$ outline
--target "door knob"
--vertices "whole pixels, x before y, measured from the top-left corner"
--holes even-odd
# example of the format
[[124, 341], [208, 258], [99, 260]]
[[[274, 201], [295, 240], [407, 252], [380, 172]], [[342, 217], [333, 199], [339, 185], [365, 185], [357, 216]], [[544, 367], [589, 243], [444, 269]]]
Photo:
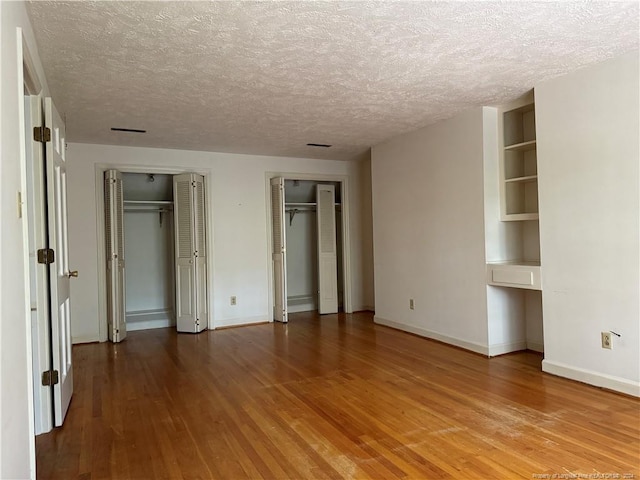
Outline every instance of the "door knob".
[[78, 271], [76, 270], [74, 271], [69, 271], [67, 274], [67, 275], [69, 278], [74, 277], [78, 278]]

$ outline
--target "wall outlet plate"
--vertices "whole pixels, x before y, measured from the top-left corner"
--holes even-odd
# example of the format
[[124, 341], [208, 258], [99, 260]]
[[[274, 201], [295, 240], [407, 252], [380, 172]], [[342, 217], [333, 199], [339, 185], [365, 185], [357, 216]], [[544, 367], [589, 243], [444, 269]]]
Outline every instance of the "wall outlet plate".
[[414, 310], [414, 299], [409, 299], [409, 308], [412, 310]]
[[601, 332], [601, 338], [602, 348], [605, 349], [612, 349], [612, 334], [609, 332]]
[[230, 297], [230, 305], [234, 306], [237, 305], [237, 297], [235, 295]]

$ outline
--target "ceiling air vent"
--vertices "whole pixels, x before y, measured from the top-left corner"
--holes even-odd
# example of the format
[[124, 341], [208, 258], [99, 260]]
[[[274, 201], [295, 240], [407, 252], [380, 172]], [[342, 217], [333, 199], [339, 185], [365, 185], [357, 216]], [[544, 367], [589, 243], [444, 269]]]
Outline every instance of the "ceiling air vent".
[[328, 148], [332, 146], [332, 145], [327, 144], [313, 143], [307, 143], [307, 146], [315, 147]]
[[148, 132], [146, 130], [136, 129], [123, 128], [111, 127], [111, 131], [125, 132], [132, 133], [144, 133]]

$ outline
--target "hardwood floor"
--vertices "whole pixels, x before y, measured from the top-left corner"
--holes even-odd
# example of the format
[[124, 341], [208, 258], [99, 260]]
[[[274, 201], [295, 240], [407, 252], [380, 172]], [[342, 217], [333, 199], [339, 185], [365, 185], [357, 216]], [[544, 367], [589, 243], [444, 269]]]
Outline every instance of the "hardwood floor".
[[291, 315], [289, 324], [269, 324], [206, 332], [198, 335], [177, 334], [171, 329], [132, 332], [123, 343], [74, 346], [75, 392], [64, 427], [36, 438], [38, 478], [124, 479], [363, 478], [528, 478], [570, 478], [571, 472], [589, 478], [614, 478], [610, 474], [639, 476], [640, 440], [640, 400], [541, 373], [541, 355], [525, 352], [491, 359], [374, 324], [370, 314], [318, 316], [310, 314]]

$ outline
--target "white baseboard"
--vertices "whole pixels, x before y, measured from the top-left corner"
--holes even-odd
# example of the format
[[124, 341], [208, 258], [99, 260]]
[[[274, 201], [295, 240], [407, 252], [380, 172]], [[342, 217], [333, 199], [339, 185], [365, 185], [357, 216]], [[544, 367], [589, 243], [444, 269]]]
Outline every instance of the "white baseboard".
[[488, 348], [489, 352], [488, 356], [492, 357], [523, 350], [527, 350], [527, 344], [524, 340], [519, 342], [515, 342], [507, 343], [492, 345]]
[[526, 348], [529, 350], [534, 351], [540, 353], [544, 353], [544, 346], [542, 343], [532, 342], [527, 341], [526, 344]]
[[580, 368], [548, 360], [542, 360], [542, 370], [547, 373], [567, 378], [598, 387], [600, 387], [638, 397], [640, 397], [640, 382], [635, 382], [630, 380]]
[[124, 315], [126, 316], [127, 331], [133, 331], [171, 327], [176, 325], [175, 318], [172, 311], [164, 310], [145, 310], [141, 311], [128, 312]]
[[225, 319], [216, 321], [212, 329], [254, 324], [272, 322], [273, 320], [267, 316], [259, 315], [260, 316], [244, 317]]
[[489, 348], [485, 345], [480, 344], [445, 335], [418, 327], [407, 325], [389, 320], [378, 316], [374, 316], [374, 322], [383, 325], [393, 328], [409, 332], [417, 335], [436, 340], [484, 355], [489, 357]]
[[77, 344], [90, 343], [99, 342], [99, 336], [97, 335], [92, 335], [88, 336], [72, 336], [72, 344]]
[[300, 305], [288, 305], [287, 308], [287, 312], [290, 313], [296, 313], [312, 311], [318, 310], [315, 304], [302, 304]]

